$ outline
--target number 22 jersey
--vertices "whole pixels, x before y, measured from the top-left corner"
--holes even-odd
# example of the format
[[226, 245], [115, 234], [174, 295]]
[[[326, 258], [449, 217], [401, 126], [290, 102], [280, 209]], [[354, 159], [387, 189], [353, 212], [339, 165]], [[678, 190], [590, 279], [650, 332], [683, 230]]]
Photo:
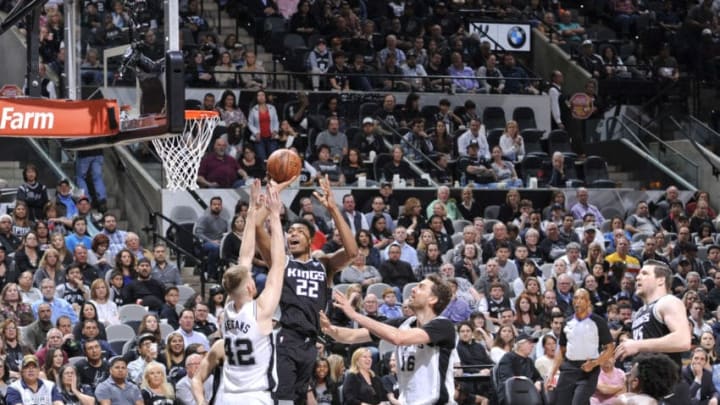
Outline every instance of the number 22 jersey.
[[282, 315], [280, 321], [282, 326], [306, 337], [314, 337], [318, 334], [319, 326], [319, 312], [326, 309], [328, 298], [327, 276], [325, 267], [319, 260], [312, 258], [306, 262], [299, 261], [287, 256], [286, 267], [280, 305]]
[[247, 392], [268, 391], [272, 390], [275, 386], [277, 379], [275, 367], [275, 351], [273, 334], [266, 335], [261, 332], [257, 320], [257, 302], [254, 300], [245, 304], [239, 311], [235, 311], [234, 302], [229, 302], [224, 309], [225, 319], [222, 325], [225, 351], [225, 360], [223, 364], [221, 384], [218, 391], [218, 395], [238, 394]]

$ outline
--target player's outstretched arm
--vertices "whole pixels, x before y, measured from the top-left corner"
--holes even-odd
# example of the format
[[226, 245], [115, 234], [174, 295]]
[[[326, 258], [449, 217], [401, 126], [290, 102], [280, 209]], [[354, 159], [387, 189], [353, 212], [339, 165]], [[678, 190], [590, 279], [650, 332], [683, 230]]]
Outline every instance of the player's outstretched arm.
[[[256, 247], [264, 261], [270, 266], [272, 265], [271, 251], [270, 246], [270, 236], [265, 227], [265, 221], [270, 212], [264, 205], [256, 211]], [[278, 195], [286, 188], [296, 180], [298, 176], [294, 176], [293, 178], [285, 182], [279, 183], [274, 182], [274, 180], [270, 180], [269, 184], [275, 185]]]
[[195, 400], [198, 405], [207, 405], [208, 402], [204, 394], [204, 383], [217, 365], [224, 359], [224, 339], [218, 339], [213, 345], [207, 356], [202, 360], [191, 382], [192, 388], [192, 393]]
[[327, 175], [320, 177], [319, 180], [322, 192], [314, 192], [313, 195], [330, 214], [339, 232], [342, 242], [343, 247], [336, 252], [330, 255], [324, 256], [323, 261], [327, 268], [330, 280], [334, 275], [334, 273], [345, 267], [358, 253], [357, 243], [350, 227], [344, 219], [340, 210], [336, 205], [328, 177]]
[[243, 236], [241, 247], [239, 253], [238, 264], [244, 268], [251, 269], [252, 265], [252, 261], [255, 254], [256, 238], [256, 232], [257, 214], [259, 209], [264, 206], [265, 197], [261, 192], [261, 184], [259, 179], [255, 179], [251, 185], [250, 190], [250, 198], [246, 220], [246, 224]]
[[371, 338], [367, 330], [363, 328], [349, 328], [332, 325], [329, 319], [325, 313], [321, 310], [320, 315], [320, 319], [321, 331], [332, 338], [339, 343], [350, 344], [357, 344], [370, 342]]
[[427, 344], [431, 343], [430, 337], [426, 331], [421, 328], [400, 329], [390, 325], [372, 319], [357, 312], [345, 295], [336, 291], [334, 294], [334, 306], [342, 310], [348, 318], [356, 322], [362, 327], [366, 329], [369, 333], [389, 342], [395, 345], [406, 345]]
[[283, 281], [285, 269], [285, 235], [282, 228], [280, 217], [282, 206], [276, 187], [270, 183], [267, 187], [267, 192], [266, 205], [270, 212], [271, 248], [271, 266], [269, 270], [264, 290], [257, 300], [258, 312], [258, 320], [263, 326], [263, 330], [267, 325], [269, 333], [272, 328], [271, 319], [279, 303], [283, 286]]

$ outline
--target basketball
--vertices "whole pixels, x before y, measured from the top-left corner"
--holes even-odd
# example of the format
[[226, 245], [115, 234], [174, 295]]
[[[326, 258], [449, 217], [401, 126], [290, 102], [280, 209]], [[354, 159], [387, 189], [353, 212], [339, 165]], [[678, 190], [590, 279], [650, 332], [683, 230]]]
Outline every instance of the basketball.
[[295, 176], [300, 174], [302, 167], [302, 161], [296, 152], [288, 149], [279, 149], [271, 154], [267, 162], [267, 170], [270, 177], [272, 179], [279, 183], [281, 183], [289, 180]]

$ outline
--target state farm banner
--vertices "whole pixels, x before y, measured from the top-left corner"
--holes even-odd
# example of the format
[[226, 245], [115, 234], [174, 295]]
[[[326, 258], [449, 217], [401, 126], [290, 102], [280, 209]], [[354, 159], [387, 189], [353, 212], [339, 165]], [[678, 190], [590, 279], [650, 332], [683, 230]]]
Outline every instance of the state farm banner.
[[90, 137], [116, 135], [119, 131], [119, 110], [116, 100], [57, 100], [34, 98], [0, 98], [0, 136], [23, 136], [56, 138], [79, 137]]

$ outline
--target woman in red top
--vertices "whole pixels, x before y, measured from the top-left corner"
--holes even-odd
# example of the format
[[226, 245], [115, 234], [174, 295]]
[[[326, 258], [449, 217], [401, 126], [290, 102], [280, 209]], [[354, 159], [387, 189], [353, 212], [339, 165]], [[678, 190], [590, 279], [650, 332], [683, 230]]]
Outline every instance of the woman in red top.
[[279, 125], [278, 115], [274, 106], [266, 103], [266, 95], [264, 91], [258, 91], [256, 97], [257, 104], [253, 106], [249, 114], [248, 126], [251, 133], [251, 140], [255, 143], [255, 147], [257, 158], [262, 161], [266, 160], [269, 155], [278, 148], [277, 137], [278, 139]]

